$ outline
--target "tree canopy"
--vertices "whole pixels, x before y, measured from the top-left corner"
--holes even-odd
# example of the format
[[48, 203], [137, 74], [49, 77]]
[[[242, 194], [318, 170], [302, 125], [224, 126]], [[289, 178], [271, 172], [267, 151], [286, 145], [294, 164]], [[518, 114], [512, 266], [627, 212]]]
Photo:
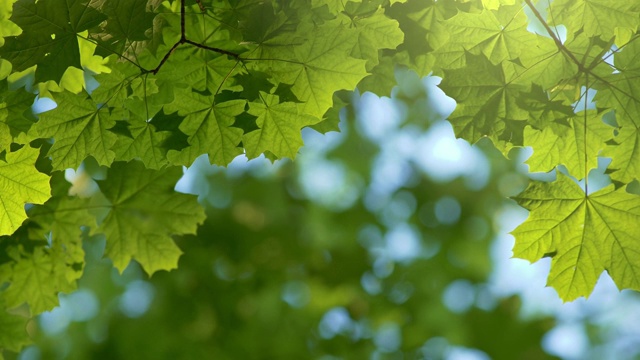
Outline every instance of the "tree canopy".
[[[529, 218], [513, 232], [516, 242], [513, 255], [533, 262], [548, 256], [553, 260], [548, 282], [566, 302], [589, 294], [605, 269], [620, 289], [640, 289], [640, 249], [637, 244], [640, 199], [637, 194], [639, 101], [637, 97], [640, 1], [576, 0], [539, 1], [536, 5], [530, 0], [359, 0], [349, 1], [179, 0], [175, 1], [141, 0], [9, 0], [0, 4], [0, 290], [0, 349], [19, 350], [28, 340], [24, 328], [28, 318], [58, 305], [58, 293], [73, 291], [85, 268], [82, 232], [106, 237], [105, 254], [121, 272], [133, 258], [147, 274], [176, 268], [181, 252], [172, 237], [196, 233], [206, 216], [195, 196], [178, 193], [173, 189], [183, 170], [205, 153], [213, 165], [226, 166], [240, 154], [271, 159], [294, 158], [303, 144], [301, 130], [306, 127], [322, 133], [339, 130], [340, 110], [351, 102], [350, 91], [388, 96], [397, 83], [395, 73], [398, 68], [443, 78], [440, 88], [458, 104], [449, 118], [457, 136], [474, 143], [487, 137], [506, 157], [517, 147], [531, 147], [534, 153], [527, 162], [532, 172], [559, 170], [554, 182], [533, 181], [515, 200], [530, 212]], [[89, 198], [78, 194], [80, 186], [64, 180], [66, 168], [101, 167], [94, 174], [98, 191]], [[612, 160], [606, 169], [613, 183], [601, 190], [589, 186], [589, 175], [603, 156]]]

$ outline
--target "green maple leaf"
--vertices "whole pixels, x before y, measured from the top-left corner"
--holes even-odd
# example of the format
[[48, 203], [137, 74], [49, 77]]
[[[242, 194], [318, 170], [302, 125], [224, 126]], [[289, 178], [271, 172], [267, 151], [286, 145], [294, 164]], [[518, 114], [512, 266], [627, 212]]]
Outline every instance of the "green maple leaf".
[[617, 135], [612, 143], [604, 149], [602, 156], [606, 157], [610, 157], [612, 161], [608, 169], [612, 171], [610, 177], [614, 180], [624, 183], [629, 183], [635, 179], [640, 179], [640, 129], [633, 124], [625, 124], [617, 130]]
[[354, 58], [348, 55], [354, 48], [358, 39], [358, 34], [357, 30], [350, 31], [347, 27], [334, 21], [326, 23], [312, 30], [310, 39], [299, 44], [288, 45], [266, 42], [261, 45], [259, 58], [265, 59], [256, 64], [259, 70], [270, 73], [277, 81], [292, 85], [292, 91], [297, 98], [304, 102], [303, 108], [304, 112], [314, 116], [321, 117], [332, 105], [332, 99], [333, 93], [339, 90], [351, 90], [355, 88], [359, 81], [367, 75], [365, 67], [366, 60]]
[[536, 36], [527, 30], [528, 20], [520, 6], [501, 6], [498, 11], [492, 11], [486, 10], [478, 14], [460, 13], [443, 23], [449, 35], [449, 40], [435, 52], [436, 62], [441, 68], [459, 68], [467, 65], [472, 67], [474, 63], [466, 64], [467, 58], [466, 53], [477, 55], [483, 54], [494, 64], [498, 64], [506, 60], [515, 60], [524, 52], [529, 51], [537, 42]]
[[107, 18], [94, 9], [84, 4], [82, 0], [45, 0], [41, 1], [29, 0], [17, 0], [14, 5], [11, 20], [24, 30], [19, 36], [6, 39], [5, 46], [0, 48], [0, 55], [13, 63], [15, 70], [21, 71], [36, 65], [38, 66], [36, 73], [36, 82], [50, 80], [59, 81], [69, 66], [82, 68], [80, 59], [81, 57], [77, 34], [99, 24]]
[[[443, 20], [449, 19], [458, 13], [454, 3], [447, 1], [441, 1], [429, 0], [420, 2], [413, 2], [390, 8], [391, 12], [396, 14], [394, 18], [401, 18], [406, 16], [412, 22], [409, 24], [405, 23], [403, 27], [406, 34], [403, 47], [413, 53], [420, 51], [421, 53], [439, 48], [444, 45], [449, 41], [449, 35]], [[426, 46], [427, 44], [427, 48], [419, 51]]]
[[631, 1], [587, 0], [554, 0], [551, 4], [548, 17], [550, 22], [554, 25], [564, 24], [572, 33], [582, 30], [589, 36], [600, 36], [608, 40], [615, 34], [617, 28], [626, 28], [635, 31], [640, 23], [640, 15], [638, 12], [639, 5]]
[[592, 291], [602, 271], [606, 270], [620, 289], [627, 288], [640, 290], [640, 244], [637, 240], [640, 236], [640, 197], [626, 192], [626, 187], [615, 190], [613, 184], [593, 194], [586, 194], [575, 182], [560, 173], [557, 180], [552, 183], [534, 182], [522, 193], [516, 199], [519, 204], [530, 211], [528, 219], [511, 233], [516, 237], [516, 243], [513, 250], [514, 256], [534, 262], [545, 256], [552, 256], [552, 262], [547, 284], [556, 289], [560, 297], [567, 302], [582, 296], [587, 297]]
[[366, 68], [368, 72], [379, 62], [378, 57], [378, 52], [382, 49], [394, 49], [400, 45], [404, 39], [404, 33], [400, 30], [398, 21], [387, 17], [383, 9], [379, 8], [376, 12], [369, 16], [358, 16], [358, 14], [351, 15], [349, 23], [359, 31], [358, 40], [351, 54], [354, 57], [367, 60], [367, 64]]
[[345, 9], [344, 1], [342, 0], [311, 0], [311, 7], [314, 8], [325, 6], [326, 6], [331, 13], [336, 14], [337, 14]]
[[254, 158], [267, 151], [272, 152], [277, 158], [288, 157], [293, 159], [302, 145], [301, 129], [306, 126], [318, 123], [319, 119], [302, 113], [300, 104], [288, 102], [280, 103], [280, 99], [276, 96], [262, 93], [263, 103], [249, 103], [249, 108], [248, 113], [257, 117], [256, 122], [259, 129], [245, 134], [242, 141], [247, 153], [247, 157]]
[[234, 100], [215, 103], [213, 96], [206, 96], [196, 93], [182, 92], [176, 94], [176, 100], [165, 107], [165, 111], [169, 113], [177, 111], [180, 115], [185, 117], [180, 126], [180, 130], [189, 136], [188, 141], [190, 146], [180, 151], [170, 150], [167, 156], [171, 162], [188, 166], [201, 154], [207, 153], [211, 163], [225, 166], [243, 151], [238, 146], [242, 138], [243, 131], [238, 128], [231, 127], [235, 121], [235, 117], [241, 114], [244, 110], [246, 102], [241, 100]]
[[0, 235], [11, 235], [22, 223], [27, 217], [24, 209], [25, 203], [38, 204], [42, 204], [50, 198], [49, 176], [42, 173], [38, 172], [34, 166], [38, 156], [39, 150], [26, 146], [21, 149], [6, 155], [6, 161], [0, 161]]
[[482, 0], [482, 3], [485, 9], [490, 10], [496, 10], [505, 5], [513, 5], [515, 4], [515, 0]]
[[[487, 136], [491, 138], [495, 143], [499, 143], [506, 128], [505, 120], [524, 120], [528, 118], [528, 112], [521, 108], [517, 101], [524, 87], [512, 82], [513, 75], [502, 64], [498, 65], [493, 64], [483, 55], [475, 55], [467, 53], [467, 68], [460, 69], [446, 70], [443, 80], [440, 86], [446, 93], [457, 101], [458, 105], [450, 118], [457, 136], [462, 137], [471, 142], [475, 142], [481, 138]], [[521, 137], [506, 132], [507, 139]], [[524, 121], [522, 121], [522, 131], [524, 128]]]
[[[35, 123], [35, 119], [32, 113], [31, 107], [34, 101], [35, 96], [23, 89], [19, 89], [14, 91], [7, 90], [0, 94], [0, 138], [6, 137], [9, 141], [9, 143], [14, 142], [23, 143], [30, 128]], [[0, 82], [0, 86], [6, 86], [5, 82]], [[25, 136], [25, 138], [20, 137]]]
[[212, 56], [208, 52], [201, 49], [186, 49], [183, 51], [176, 51], [177, 58], [167, 62], [157, 76], [158, 81], [164, 81], [174, 84], [179, 83], [187, 85], [196, 90], [201, 91], [209, 90], [212, 93], [218, 93], [222, 90], [233, 89], [233, 82], [230, 77], [234, 70], [239, 70], [238, 60], [230, 60], [226, 55], [222, 56]]
[[549, 94], [543, 90], [541, 86], [534, 84], [529, 92], [521, 93], [520, 97], [517, 101], [520, 107], [527, 111], [529, 115], [528, 122], [532, 127], [539, 129], [551, 128], [555, 134], [563, 135], [569, 127], [568, 119], [575, 116], [573, 107], [563, 100], [555, 100], [550, 98]]
[[[104, 32], [94, 35], [99, 39], [102, 46], [98, 48], [100, 53], [104, 55], [110, 55], [114, 53], [121, 54], [128, 54], [136, 42], [146, 41], [150, 39], [148, 31], [153, 28], [153, 21], [156, 15], [155, 13], [149, 11], [148, 0], [101, 0], [94, 3], [101, 9], [101, 12], [110, 19], [103, 23], [102, 31]], [[112, 51], [104, 51], [105, 47]]]
[[598, 105], [615, 109], [616, 121], [620, 127], [614, 141], [603, 151], [603, 156], [612, 157], [612, 162], [610, 166], [612, 180], [628, 183], [635, 179], [640, 178], [640, 167], [637, 163], [640, 159], [640, 116], [640, 97], [636, 94], [640, 93], [640, 85], [637, 80], [640, 76], [640, 65], [638, 65], [638, 54], [640, 47], [639, 41], [633, 41], [624, 46], [623, 51], [616, 52], [614, 58], [614, 64], [616, 72], [605, 77], [595, 85], [598, 89], [595, 99]]
[[524, 132], [524, 145], [533, 147], [534, 154], [525, 162], [530, 166], [530, 172], [548, 172], [560, 164], [564, 164], [570, 174], [580, 179], [585, 178], [589, 171], [597, 167], [597, 157], [605, 147], [605, 142], [613, 137], [613, 128], [602, 121], [602, 113], [591, 110], [579, 113], [574, 117], [569, 119], [569, 126], [566, 132], [559, 135], [554, 132], [552, 128], [548, 127], [542, 130], [537, 130], [527, 126]]
[[68, 195], [70, 184], [65, 180], [62, 172], [55, 172], [51, 179], [53, 197], [44, 204], [36, 206], [29, 210], [29, 221], [38, 225], [40, 231], [31, 231], [40, 239], [46, 238], [51, 240], [50, 253], [58, 259], [64, 259], [55, 265], [60, 267], [58, 271], [65, 274], [68, 283], [73, 284], [83, 274], [84, 254], [81, 241], [82, 227], [87, 226], [93, 228], [97, 227], [95, 216], [90, 213], [88, 209], [92, 208], [90, 200]]
[[100, 226], [99, 231], [104, 233], [107, 239], [106, 254], [113, 262], [115, 267], [122, 272], [132, 259], [136, 259], [149, 275], [159, 270], [168, 270], [176, 268], [181, 252], [172, 239], [171, 235], [195, 234], [197, 227], [205, 218], [204, 209], [198, 204], [195, 196], [177, 193], [173, 190], [176, 183], [183, 173], [180, 167], [172, 167], [158, 171], [145, 169], [141, 162], [133, 161], [129, 163], [116, 162], [107, 172], [107, 181], [99, 181], [100, 188], [110, 203], [110, 211]]
[[40, 119], [34, 127], [40, 137], [53, 137], [55, 141], [48, 153], [52, 158], [54, 169], [76, 168], [89, 156], [95, 158], [100, 165], [109, 165], [116, 158], [112, 148], [116, 141], [116, 135], [107, 129], [114, 127], [116, 123], [111, 116], [111, 111], [105, 106], [88, 97], [86, 93], [75, 95], [68, 92], [56, 94], [55, 99], [58, 105], [55, 109], [41, 114]]
[[171, 132], [167, 131], [158, 131], [153, 123], [149, 120], [150, 116], [145, 112], [152, 106], [146, 105], [141, 101], [130, 101], [127, 105], [131, 110], [127, 126], [130, 136], [119, 136], [114, 146], [117, 161], [127, 161], [135, 159], [140, 159], [148, 169], [159, 169], [169, 164], [167, 157], [167, 150], [163, 145], [171, 138]]
[[[156, 93], [158, 88], [141, 86], [143, 84], [149, 84], [141, 78], [140, 70], [128, 63], [117, 62], [117, 57], [113, 56], [108, 59], [110, 63], [115, 62], [111, 69], [111, 73], [103, 73], [96, 76], [96, 80], [100, 84], [91, 94], [91, 98], [95, 101], [101, 103], [107, 103], [113, 106], [123, 106], [125, 100], [130, 96], [143, 97]], [[136, 79], [139, 83], [138, 86], [133, 86]], [[137, 90], [134, 93], [134, 88]]]
[[[516, 81], [525, 84], [536, 83], [546, 90], [561, 91], [576, 85], [576, 80], [584, 81], [585, 74], [595, 75], [600, 77], [604, 77], [611, 73], [611, 67], [602, 61], [602, 57], [611, 45], [596, 37], [589, 37], [583, 31], [565, 41], [560, 48], [551, 38], [538, 36], [536, 45], [529, 48], [520, 54], [519, 61], [523, 68], [514, 70], [518, 73]], [[591, 76], [589, 86], [593, 86], [594, 76]]]
[[4, 302], [0, 297], [0, 355], [2, 349], [5, 349], [16, 352], [20, 351], [22, 347], [31, 343], [32, 342], [26, 330], [27, 324], [29, 320], [28, 318], [18, 315], [7, 313]]
[[52, 309], [59, 304], [57, 294], [61, 291], [69, 292], [75, 290], [75, 281], [78, 277], [77, 272], [67, 265], [66, 258], [61, 249], [48, 249], [40, 245], [34, 249], [33, 253], [27, 253], [21, 250], [12, 253], [14, 264], [12, 268], [11, 284], [4, 294], [8, 308], [16, 307], [24, 303], [28, 303], [33, 316]]

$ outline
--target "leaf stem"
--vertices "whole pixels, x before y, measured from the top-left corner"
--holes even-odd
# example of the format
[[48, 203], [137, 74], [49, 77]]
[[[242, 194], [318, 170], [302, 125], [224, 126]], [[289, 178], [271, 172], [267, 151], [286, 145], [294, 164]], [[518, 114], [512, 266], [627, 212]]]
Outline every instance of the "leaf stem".
[[589, 73], [585, 73], [585, 82], [584, 105], [584, 122], [583, 126], [584, 126], [583, 132], [584, 140], [584, 167], [585, 193], [588, 198], [589, 193], [588, 188], [588, 171], [589, 169], [588, 164], [587, 141], [588, 140], [587, 135], [587, 122], [588, 114], [587, 110], [588, 102], [588, 95]]

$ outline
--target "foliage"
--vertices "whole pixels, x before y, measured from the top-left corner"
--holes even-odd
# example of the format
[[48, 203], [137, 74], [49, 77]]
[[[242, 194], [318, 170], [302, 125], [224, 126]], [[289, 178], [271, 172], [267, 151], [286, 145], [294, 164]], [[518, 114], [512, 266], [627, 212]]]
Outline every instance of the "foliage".
[[[0, 201], [0, 264], [1, 304], [12, 309], [26, 303], [30, 317], [57, 305], [57, 293], [73, 290], [84, 266], [80, 229], [86, 227], [107, 237], [107, 254], [121, 272], [133, 257], [149, 273], [174, 268], [180, 253], [170, 236], [194, 233], [205, 218], [194, 197], [173, 192], [172, 185], [180, 176], [180, 166], [190, 166], [200, 154], [208, 154], [210, 163], [225, 166], [241, 153], [253, 158], [263, 154], [270, 159], [295, 156], [302, 143], [299, 131], [306, 126], [325, 132], [337, 129], [339, 109], [349, 100], [333, 95], [342, 89], [388, 95], [395, 84], [394, 69], [400, 65], [422, 76], [432, 73], [443, 78], [441, 88], [459, 103], [450, 120], [458, 136], [473, 143], [486, 136], [507, 156], [513, 147], [532, 146], [535, 155], [529, 160], [533, 171], [551, 171], [561, 164], [575, 180], [585, 180], [583, 191], [565, 177], [546, 184], [534, 183], [517, 200], [531, 212], [529, 220], [516, 230], [516, 254], [534, 262], [545, 255], [554, 258], [549, 282], [565, 301], [589, 295], [599, 274], [606, 269], [619, 288], [638, 289], [637, 269], [640, 259], [634, 244], [637, 198], [628, 188], [638, 177], [638, 42], [640, 1], [566, 0], [543, 2], [474, 0], [406, 1], [368, 0], [340, 1], [185, 0], [160, 2], [156, 0], [115, 1], [9, 0], [0, 4], [0, 29], [4, 43], [0, 49]], [[93, 172], [101, 192], [87, 199], [74, 195], [81, 191], [80, 183], [68, 188], [61, 171], [91, 165], [103, 166], [102, 172]], [[588, 184], [588, 173], [596, 166], [599, 155], [609, 157], [612, 186], [596, 193]], [[13, 338], [16, 328], [0, 327], [0, 339]], [[38, 108], [53, 98], [56, 108], [40, 113]], [[16, 349], [21, 340], [0, 344], [0, 348]], [[3, 315], [1, 320], [19, 327], [23, 323]]]
[[[485, 141], [475, 150], [465, 143], [465, 148], [488, 163], [486, 178], [474, 173], [448, 181], [434, 181], [421, 164], [409, 160], [413, 154], [388, 154], [398, 149], [396, 140], [415, 132], [416, 121], [432, 131], [422, 111], [430, 96], [420, 89], [419, 77], [406, 75], [392, 102], [411, 110], [387, 127], [382, 142], [361, 129], [373, 120], [362, 110], [370, 105], [355, 99], [354, 116], [340, 122], [341, 133], [332, 133], [328, 139], [304, 131], [308, 144], [295, 162], [282, 161], [272, 166], [267, 160], [235, 161], [226, 169], [207, 165], [207, 158], [197, 159], [180, 184], [198, 192], [207, 210], [207, 218], [196, 234], [175, 239], [184, 252], [177, 271], [156, 273], [149, 280], [134, 262], [120, 275], [108, 259], [100, 259], [107, 244], [103, 236], [85, 234], [87, 266], [76, 293], [61, 296], [61, 306], [41, 317], [33, 334], [36, 346], [26, 348], [23, 358], [39, 353], [40, 358], [143, 359], [185, 359], [213, 357], [217, 359], [344, 358], [444, 358], [455, 349], [475, 349], [494, 359], [532, 358], [554, 359], [542, 350], [541, 338], [556, 322], [550, 317], [521, 318], [519, 296], [497, 297], [488, 278], [492, 270], [491, 249], [498, 227], [493, 224], [494, 212], [513, 204], [502, 193], [514, 183], [525, 186], [525, 176], [516, 173], [516, 161], [508, 161]], [[380, 168], [402, 163], [404, 171], [387, 173]], [[311, 176], [326, 184], [320, 187], [309, 184]], [[511, 176], [512, 184], [504, 184], [503, 178]], [[354, 193], [368, 199], [364, 204]]]

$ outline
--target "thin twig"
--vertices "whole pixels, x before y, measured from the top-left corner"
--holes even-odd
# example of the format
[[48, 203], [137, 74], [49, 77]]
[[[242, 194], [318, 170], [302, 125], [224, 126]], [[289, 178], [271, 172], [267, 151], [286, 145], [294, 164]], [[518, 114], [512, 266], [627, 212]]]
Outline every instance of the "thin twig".
[[555, 43], [559, 50], [569, 57], [578, 67], [581, 72], [586, 70], [581, 62], [577, 59], [573, 53], [566, 48], [562, 42], [547, 23], [546, 21], [532, 3], [531, 0], [525, 0], [525, 1], [537, 19], [539, 20]]
[[215, 52], [222, 54], [228, 55], [232, 57], [237, 59], [239, 58], [239, 54], [222, 49], [205, 45], [186, 39], [184, 42], [185, 43], [192, 45], [199, 48]]
[[155, 75], [157, 74], [160, 69], [164, 64], [179, 45], [182, 44], [182, 41], [177, 41], [172, 47], [165, 55], [156, 68], [149, 70], [147, 70], [143, 73], [147, 73], [149, 72]]
[[206, 11], [206, 9], [202, 3], [202, 1], [200, 0], [196, 0], [196, 2], [199, 7], [201, 11], [201, 12], [205, 13]]

